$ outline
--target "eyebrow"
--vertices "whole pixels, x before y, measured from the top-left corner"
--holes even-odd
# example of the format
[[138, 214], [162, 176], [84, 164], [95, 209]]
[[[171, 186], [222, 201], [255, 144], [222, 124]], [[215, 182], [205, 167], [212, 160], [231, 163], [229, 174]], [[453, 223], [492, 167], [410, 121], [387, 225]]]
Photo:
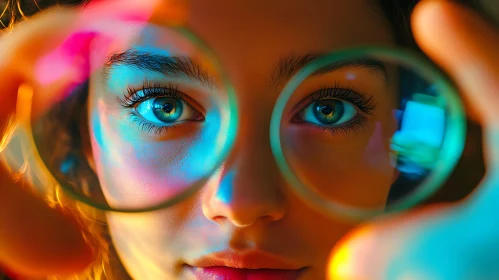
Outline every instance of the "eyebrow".
[[122, 66], [128, 66], [137, 68], [141, 70], [146, 70], [156, 72], [171, 78], [185, 78], [211, 88], [214, 87], [215, 83], [208, 73], [204, 70], [196, 63], [188, 57], [182, 56], [169, 56], [131, 49], [121, 53], [115, 54], [110, 57], [104, 68], [105, 78], [108, 79], [113, 67]]
[[[324, 57], [322, 54], [307, 54], [302, 56], [290, 56], [280, 60], [274, 68], [273, 74], [270, 81], [272, 85], [277, 87], [282, 85], [301, 69], [310, 63]], [[335, 62], [318, 69], [310, 75], [313, 76], [320, 76], [339, 70], [345, 70], [351, 68], [363, 68], [382, 75], [385, 80], [388, 80], [388, 74], [385, 65], [379, 61], [367, 59], [357, 59], [343, 62]]]
[[[160, 54], [155, 54], [148, 52], [132, 49], [112, 55], [109, 59], [104, 68], [105, 78], [107, 80], [113, 67], [120, 66], [128, 66], [135, 67], [141, 70], [146, 70], [156, 72], [172, 78], [186, 78], [192, 81], [211, 88], [215, 87], [215, 82], [206, 71], [188, 57], [182, 56], [172, 57]], [[291, 77], [308, 64], [323, 57], [323, 54], [308, 54], [300, 56], [290, 56], [280, 60], [274, 68], [270, 81], [271, 85], [278, 87], [288, 81]], [[379, 61], [363, 59], [329, 64], [315, 71], [311, 76], [317, 76], [324, 75], [339, 70], [343, 70], [351, 68], [364, 68], [382, 74], [386, 81], [388, 76], [385, 65]]]

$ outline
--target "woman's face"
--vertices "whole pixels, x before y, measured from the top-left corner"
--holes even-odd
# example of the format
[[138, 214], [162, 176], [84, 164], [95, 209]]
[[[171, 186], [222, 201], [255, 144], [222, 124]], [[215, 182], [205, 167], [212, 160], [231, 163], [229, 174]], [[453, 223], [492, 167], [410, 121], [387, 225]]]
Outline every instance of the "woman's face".
[[[133, 279], [204, 279], [293, 279], [297, 273], [303, 279], [324, 279], [328, 256], [333, 246], [354, 224], [334, 219], [312, 209], [293, 193], [277, 167], [270, 148], [269, 133], [270, 117], [277, 98], [292, 73], [312, 58], [336, 49], [365, 44], [394, 44], [394, 36], [380, 10], [369, 0], [334, 1], [330, 0], [300, 1], [296, 0], [276, 1], [197, 1], [190, 1], [186, 24], [213, 49], [231, 80], [238, 98], [239, 124], [235, 145], [229, 156], [197, 194], [173, 207], [148, 213], [134, 214], [109, 213], [107, 217], [114, 244], [124, 265]], [[89, 117], [93, 162], [107, 200], [110, 204], [132, 206], [151, 204], [204, 175], [199, 163], [210, 161], [223, 116], [216, 104], [225, 99], [213, 97], [224, 93], [215, 69], [194, 53], [183, 39], [174, 39], [180, 49], [174, 50], [165, 47], [174, 35], [164, 27], [151, 25], [104, 69], [93, 74], [90, 85]], [[320, 190], [324, 195], [342, 202], [368, 207], [381, 206], [385, 201], [394, 175], [387, 154], [387, 144], [393, 128], [391, 88], [380, 73], [367, 65], [329, 70], [309, 78], [298, 88], [284, 111], [281, 129], [285, 153], [293, 169], [311, 186], [328, 186]], [[188, 58], [174, 62], [188, 64], [206, 79], [176, 78], [156, 70], [168, 64], [158, 61], [169, 56]], [[146, 54], [155, 59], [150, 67], [138, 67], [136, 62], [145, 59]]]

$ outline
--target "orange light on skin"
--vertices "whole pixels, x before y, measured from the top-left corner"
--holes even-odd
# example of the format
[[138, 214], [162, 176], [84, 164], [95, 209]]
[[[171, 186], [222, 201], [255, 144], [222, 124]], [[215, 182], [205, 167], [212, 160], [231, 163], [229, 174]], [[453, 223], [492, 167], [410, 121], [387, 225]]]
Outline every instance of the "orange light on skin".
[[341, 246], [334, 254], [332, 258], [328, 267], [328, 274], [330, 279], [334, 279], [335, 276], [342, 275], [346, 275], [350, 274], [349, 271], [351, 271], [353, 267], [349, 267], [349, 265], [348, 261], [351, 257], [351, 252], [348, 246]]
[[98, 1], [94, 0], [88, 5], [84, 7], [84, 11], [81, 20], [84, 22], [95, 18], [104, 19], [150, 23], [167, 26], [180, 26], [185, 24], [189, 10], [190, 0], [147, 0], [143, 1], [127, 0], [102, 0]]
[[[370, 240], [369, 236], [372, 236], [373, 228], [372, 226], [364, 226], [346, 235], [343, 239], [339, 241], [331, 253], [327, 267], [327, 271], [328, 279], [357, 280], [363, 280], [362, 275], [358, 275], [358, 271], [362, 271], [358, 264], [363, 262], [362, 260], [358, 261], [352, 258], [362, 256], [365, 254], [359, 254], [359, 251], [367, 251], [371, 247], [368, 241]], [[354, 239], [354, 243], [350, 241]]]

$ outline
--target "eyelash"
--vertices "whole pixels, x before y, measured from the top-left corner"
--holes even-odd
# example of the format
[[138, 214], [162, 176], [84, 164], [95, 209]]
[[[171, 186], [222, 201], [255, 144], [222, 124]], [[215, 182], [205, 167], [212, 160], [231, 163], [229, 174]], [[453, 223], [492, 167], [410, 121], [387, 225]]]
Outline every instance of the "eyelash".
[[[146, 100], [158, 97], [170, 97], [178, 99], [185, 103], [184, 94], [179, 91], [177, 87], [171, 84], [166, 85], [145, 80], [142, 86], [138, 88], [132, 86], [128, 86], [126, 92], [122, 98], [118, 97], [118, 101], [122, 107], [129, 110], [128, 114], [131, 124], [136, 123], [138, 124], [140, 130], [148, 134], [160, 135], [168, 129], [177, 127], [174, 125], [162, 126], [147, 121], [137, 115], [134, 109], [137, 105]], [[141, 94], [137, 93], [141, 92]]]
[[[138, 88], [131, 86], [127, 86], [127, 92], [123, 98], [118, 98], [119, 103], [125, 108], [133, 108], [143, 101], [153, 98], [160, 97], [170, 97], [178, 99], [184, 102], [184, 94], [179, 91], [177, 87], [171, 84], [166, 85], [145, 80], [142, 86]], [[138, 92], [143, 92], [143, 94], [139, 96]]]
[[[367, 121], [366, 115], [372, 115], [376, 108], [376, 105], [373, 99], [373, 96], [367, 97], [354, 91], [351, 87], [339, 87], [339, 84], [335, 83], [333, 87], [324, 87], [312, 94], [299, 103], [300, 110], [293, 115], [292, 122], [301, 124], [305, 123], [299, 115], [305, 109], [316, 101], [324, 99], [337, 99], [350, 102], [365, 114], [359, 114], [352, 120], [347, 123], [336, 126], [326, 126], [312, 125], [313, 128], [322, 132], [327, 131], [333, 134], [347, 134], [363, 127]], [[300, 105], [304, 103], [306, 105]]]

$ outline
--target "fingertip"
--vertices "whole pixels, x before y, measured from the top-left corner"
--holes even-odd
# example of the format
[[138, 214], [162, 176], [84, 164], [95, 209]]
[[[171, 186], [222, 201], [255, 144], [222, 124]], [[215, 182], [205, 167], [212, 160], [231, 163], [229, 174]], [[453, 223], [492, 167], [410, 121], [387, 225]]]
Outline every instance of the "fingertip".
[[423, 1], [415, 9], [411, 18], [414, 36], [418, 44], [427, 55], [447, 73], [461, 91], [470, 106], [469, 111], [479, 113], [478, 117], [482, 123], [495, 122], [496, 110], [496, 105], [499, 100], [497, 93], [498, 86], [497, 75], [499, 69], [496, 62], [499, 61], [499, 53], [496, 48], [499, 44], [499, 33], [478, 14], [472, 10], [460, 4], [449, 1]]
[[[418, 230], [428, 222], [442, 214], [445, 209], [449, 209], [447, 204], [436, 204], [415, 211], [383, 216], [375, 221], [361, 226], [351, 231], [340, 240], [332, 250], [328, 261], [327, 270], [328, 279], [428, 279], [426, 278], [388, 278], [388, 274], [399, 273], [403, 273], [407, 267], [407, 264], [402, 256], [410, 251], [411, 240], [413, 241]], [[414, 276], [414, 270], [407, 270], [408, 275]]]
[[438, 1], [422, 1], [418, 4], [417, 4], [413, 10], [411, 17], [411, 24], [413, 31], [414, 35], [416, 39], [425, 37], [427, 31], [432, 31], [431, 26], [434, 26], [442, 15], [442, 2]]
[[459, 29], [456, 23], [456, 15], [461, 15], [464, 9], [456, 3], [452, 3], [448, 1], [421, 1], [414, 9], [411, 18], [411, 24], [413, 33], [416, 40], [420, 47], [431, 56], [434, 56], [438, 51], [438, 46], [444, 46], [450, 51], [460, 45], [449, 46], [453, 37], [463, 31]]
[[[337, 243], [331, 252], [327, 268], [328, 279], [365, 279], [366, 273], [374, 268], [370, 264], [376, 264], [370, 253], [373, 248], [372, 243], [374, 227], [366, 225], [350, 233]], [[375, 271], [371, 271], [370, 274], [374, 276]]]

